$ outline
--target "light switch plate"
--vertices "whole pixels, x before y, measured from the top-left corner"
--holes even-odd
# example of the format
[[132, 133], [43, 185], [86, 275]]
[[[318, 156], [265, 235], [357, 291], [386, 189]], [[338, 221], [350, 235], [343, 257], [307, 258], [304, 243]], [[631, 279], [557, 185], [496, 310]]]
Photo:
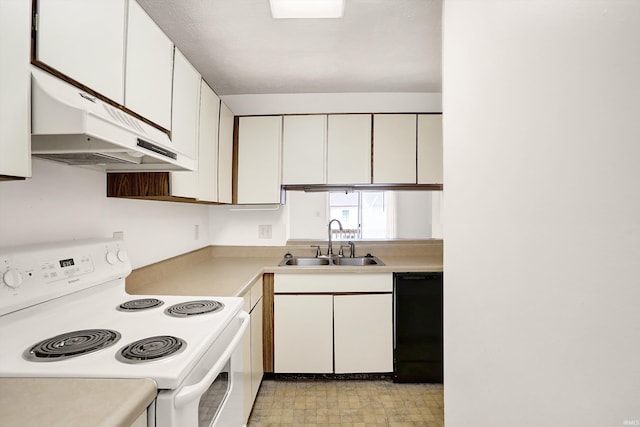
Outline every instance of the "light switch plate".
[[258, 238], [263, 239], [271, 239], [272, 237], [272, 225], [259, 225], [258, 228]]

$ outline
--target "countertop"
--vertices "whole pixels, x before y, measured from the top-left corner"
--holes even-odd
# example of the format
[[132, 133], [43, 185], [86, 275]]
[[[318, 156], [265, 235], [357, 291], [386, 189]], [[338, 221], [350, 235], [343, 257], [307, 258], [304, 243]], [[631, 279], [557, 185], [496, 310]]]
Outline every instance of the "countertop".
[[[397, 249], [393, 256], [375, 253], [386, 265], [361, 267], [341, 266], [310, 267], [306, 266], [277, 266], [286, 251], [281, 248], [273, 248], [266, 252], [262, 249], [241, 249], [208, 247], [140, 269], [127, 278], [126, 291], [131, 294], [226, 296], [241, 296], [265, 273], [288, 274], [297, 273], [322, 274], [349, 273], [373, 273], [443, 271], [441, 249], [427, 250], [423, 254], [405, 253]], [[52, 427], [100, 426], [104, 427], [129, 426], [155, 398], [157, 392], [155, 382], [146, 379], [0, 378], [0, 426], [35, 426], [46, 425]], [[219, 256], [220, 252], [226, 254], [236, 251], [232, 256]], [[307, 255], [299, 252], [295, 246], [293, 253]]]
[[166, 274], [150, 282], [141, 284], [131, 284], [127, 281], [127, 292], [131, 294], [148, 295], [242, 296], [263, 273], [289, 274], [296, 273], [321, 273], [325, 274], [346, 273], [379, 273], [402, 272], [443, 271], [442, 257], [416, 256], [384, 256], [378, 257], [386, 264], [382, 266], [310, 266], [277, 266], [283, 257], [240, 257], [213, 257], [200, 261], [193, 265]]
[[87, 427], [91, 426], [110, 427], [129, 427], [156, 397], [156, 383], [148, 379], [97, 379], [23, 378], [0, 378], [0, 426], [8, 426]]

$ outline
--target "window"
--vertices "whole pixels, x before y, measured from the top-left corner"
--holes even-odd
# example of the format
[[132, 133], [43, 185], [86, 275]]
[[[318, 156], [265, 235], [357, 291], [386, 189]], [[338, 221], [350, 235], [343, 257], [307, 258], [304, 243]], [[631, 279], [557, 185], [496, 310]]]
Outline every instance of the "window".
[[387, 198], [385, 192], [381, 191], [356, 191], [352, 192], [329, 192], [329, 219], [339, 219], [343, 227], [343, 232], [340, 232], [337, 226], [333, 234], [338, 239], [359, 239], [386, 238], [388, 235], [388, 224], [390, 223], [389, 210], [386, 205]]
[[[417, 239], [442, 238], [441, 207], [442, 192], [422, 191], [371, 191], [349, 192], [315, 192], [287, 191], [286, 214], [287, 238], [294, 240], [327, 240], [327, 225], [331, 219], [338, 219], [346, 230], [343, 237], [335, 240]], [[337, 231], [338, 227], [334, 222], [332, 229]], [[342, 235], [333, 231], [335, 238]]]

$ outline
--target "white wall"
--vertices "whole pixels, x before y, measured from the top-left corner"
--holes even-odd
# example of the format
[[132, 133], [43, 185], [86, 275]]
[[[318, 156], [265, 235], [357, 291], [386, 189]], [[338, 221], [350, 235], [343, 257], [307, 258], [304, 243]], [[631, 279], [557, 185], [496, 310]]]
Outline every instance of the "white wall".
[[442, 93], [329, 93], [327, 94], [257, 94], [220, 96], [226, 105], [237, 115], [291, 114], [302, 113], [310, 114], [317, 113], [357, 113], [380, 112], [442, 112]]
[[448, 427], [489, 426], [616, 426], [640, 424], [640, 196], [640, 54], [640, 2], [633, 0], [553, 0], [531, 1], [491, 0], [446, 0], [444, 12], [444, 86], [443, 91], [444, 137], [445, 371], [445, 417]]
[[329, 221], [328, 214], [328, 193], [324, 192], [313, 192], [307, 193], [299, 191], [288, 191], [286, 200], [289, 210], [289, 216], [288, 220], [289, 230], [288, 236], [292, 239], [311, 239], [328, 240], [327, 226]]
[[432, 237], [432, 192], [422, 191], [398, 191], [394, 193], [396, 206], [395, 217], [395, 225], [396, 237], [400, 239], [424, 239]]
[[[136, 200], [106, 198], [106, 172], [64, 165], [33, 158], [33, 179], [0, 183], [0, 247], [88, 238], [105, 237], [110, 238], [115, 231], [124, 231], [124, 239], [134, 268], [155, 262], [208, 245], [210, 241], [208, 206]], [[199, 227], [200, 238], [196, 241], [194, 230], [196, 223]]]
[[[216, 245], [247, 246], [282, 246], [286, 244], [287, 236], [287, 221], [288, 217], [286, 205], [257, 205], [227, 206], [211, 206], [209, 219], [211, 230], [211, 244]], [[272, 237], [268, 239], [258, 237], [258, 225], [272, 225]]]

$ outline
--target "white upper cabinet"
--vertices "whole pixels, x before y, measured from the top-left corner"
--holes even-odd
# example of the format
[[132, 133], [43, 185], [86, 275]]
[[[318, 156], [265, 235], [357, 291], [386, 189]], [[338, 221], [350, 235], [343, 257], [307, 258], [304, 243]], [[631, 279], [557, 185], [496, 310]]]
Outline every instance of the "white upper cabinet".
[[327, 115], [293, 115], [284, 117], [283, 124], [283, 184], [325, 184], [325, 164]]
[[202, 79], [201, 90], [200, 117], [199, 130], [198, 176], [198, 193], [197, 198], [202, 201], [215, 202], [219, 201], [217, 192], [218, 186], [218, 127], [220, 107], [220, 101], [218, 97], [210, 87]]
[[442, 129], [442, 114], [419, 114], [418, 120], [418, 184], [443, 184], [443, 157], [442, 146], [443, 142]]
[[126, 5], [126, 0], [45, 0], [38, 2], [38, 28], [36, 34], [36, 59], [119, 104], [124, 104], [124, 72]]
[[31, 22], [31, 2], [20, 0], [1, 0], [0, 5], [0, 180], [4, 177], [13, 177], [22, 178], [31, 176], [30, 134], [30, 66]]
[[166, 129], [171, 129], [172, 80], [173, 68], [173, 43], [135, 1], [129, 0], [126, 48], [126, 70], [125, 107], [135, 112]]
[[327, 184], [371, 184], [371, 114], [349, 114], [347, 115], [329, 115], [327, 133]]
[[233, 143], [234, 121], [234, 113], [221, 101], [219, 127], [218, 169], [218, 202], [232, 204], [233, 157]]
[[373, 133], [374, 137], [373, 148], [373, 183], [396, 184], [416, 184], [416, 114], [375, 114], [373, 120]]
[[[191, 158], [197, 159], [201, 79], [200, 75], [180, 52], [176, 48], [175, 55], [173, 82], [172, 121], [172, 130], [171, 135], [173, 144], [176, 149]], [[173, 196], [193, 198], [197, 198], [197, 181], [198, 171], [192, 172], [171, 172], [171, 182], [170, 191]]]
[[281, 164], [282, 116], [258, 116], [254, 117], [239, 117], [238, 133], [237, 204], [269, 204], [280, 203], [281, 181]]

